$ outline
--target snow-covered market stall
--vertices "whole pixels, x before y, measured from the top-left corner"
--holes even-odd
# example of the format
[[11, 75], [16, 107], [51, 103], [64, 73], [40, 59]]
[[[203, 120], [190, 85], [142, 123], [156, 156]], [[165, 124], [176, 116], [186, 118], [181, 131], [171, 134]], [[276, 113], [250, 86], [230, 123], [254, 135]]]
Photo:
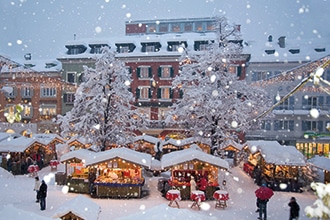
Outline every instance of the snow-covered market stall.
[[308, 160], [308, 164], [313, 168], [317, 170], [316, 182], [317, 180], [326, 184], [330, 183], [330, 158], [321, 156], [315, 156]]
[[92, 151], [85, 149], [78, 149], [80, 150], [71, 151], [61, 156], [61, 162], [65, 164], [65, 170], [64, 175], [59, 171], [55, 176], [55, 180], [58, 185], [62, 185], [67, 184], [70, 192], [85, 193], [90, 193], [89, 173], [89, 169], [84, 165], [92, 158], [93, 158], [96, 153]]
[[25, 137], [26, 136], [13, 136], [4, 140], [0, 141], [0, 151], [2, 154], [2, 161], [1, 166], [16, 175], [19, 174], [26, 174], [31, 171], [30, 166], [38, 166], [38, 170], [49, 164], [50, 160], [52, 160], [55, 156], [55, 151], [47, 145], [37, 139]]
[[136, 151], [151, 154], [154, 158], [156, 155], [156, 154], [158, 151], [157, 147], [159, 147], [158, 144], [159, 146], [160, 139], [152, 136], [146, 135], [142, 135], [134, 137], [134, 140], [133, 147]]
[[86, 166], [96, 169], [96, 178], [93, 184], [95, 190], [93, 194], [97, 197], [129, 198], [140, 198], [142, 194], [142, 188], [145, 181], [142, 174], [143, 168], [151, 169], [151, 162], [152, 158], [150, 154], [138, 152], [127, 148], [122, 147], [120, 148], [115, 148], [105, 151], [97, 153], [97, 156], [86, 162]]
[[59, 218], [62, 219], [69, 219], [82, 220], [86, 219], [91, 220], [95, 220], [99, 219], [99, 214], [101, 211], [101, 207], [90, 199], [84, 196], [80, 195], [79, 195], [74, 198], [63, 203], [55, 212], [52, 217], [55, 219]]
[[166, 140], [162, 141], [162, 147], [161, 145], [162, 151], [163, 155], [164, 154], [174, 151], [186, 149], [190, 147], [190, 146], [194, 144], [199, 146], [199, 148], [203, 151], [207, 153], [210, 153], [211, 151], [211, 147], [210, 149], [211, 143], [210, 139], [193, 137], [189, 137], [191, 138], [179, 139], [174, 139], [170, 138]]
[[274, 190], [283, 191], [299, 191], [304, 184], [304, 175], [306, 168], [306, 160], [303, 154], [299, 151], [293, 146], [287, 146], [281, 145], [275, 141], [247, 141], [246, 145], [250, 150], [251, 154], [250, 154], [248, 159], [248, 163], [253, 165], [253, 169], [252, 176], [255, 180], [258, 185], [261, 185], [263, 181], [267, 183], [268, 186]]
[[172, 152], [164, 155], [161, 160], [161, 169], [170, 169], [171, 175], [169, 182], [171, 187], [180, 190], [182, 199], [190, 199], [190, 181], [192, 176], [196, 181], [197, 185], [199, 185], [202, 178], [206, 179], [207, 183], [205, 191], [205, 195], [207, 199], [212, 199], [214, 193], [219, 187], [219, 180], [218, 178], [220, 170], [228, 170], [229, 168], [228, 162], [220, 158], [206, 153], [192, 146], [192, 147], [184, 150]]

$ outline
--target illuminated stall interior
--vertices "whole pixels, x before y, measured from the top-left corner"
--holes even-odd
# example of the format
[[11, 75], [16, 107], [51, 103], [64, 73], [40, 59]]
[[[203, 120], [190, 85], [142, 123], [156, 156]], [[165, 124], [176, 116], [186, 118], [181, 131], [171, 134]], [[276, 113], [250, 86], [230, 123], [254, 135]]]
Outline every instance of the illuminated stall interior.
[[197, 160], [193, 160], [188, 162], [187, 162], [176, 165], [171, 169], [171, 173], [172, 179], [174, 185], [183, 185], [188, 184], [191, 179], [191, 176], [194, 176], [195, 179], [198, 180], [202, 177], [207, 177], [209, 185], [216, 186], [218, 185], [218, 167], [215, 166], [205, 162]]
[[106, 183], [115, 183], [136, 184], [140, 184], [144, 182], [144, 178], [142, 176], [142, 168], [134, 163], [128, 161], [117, 157], [113, 159], [96, 164], [91, 167], [97, 168], [98, 176], [98, 177], [95, 181], [95, 182]]

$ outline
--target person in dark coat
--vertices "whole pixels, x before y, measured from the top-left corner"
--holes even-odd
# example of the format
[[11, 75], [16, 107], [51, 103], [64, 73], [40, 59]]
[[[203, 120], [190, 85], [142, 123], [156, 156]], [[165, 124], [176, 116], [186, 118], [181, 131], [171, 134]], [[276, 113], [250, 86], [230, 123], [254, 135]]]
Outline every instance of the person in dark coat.
[[299, 206], [297, 202], [296, 201], [295, 197], [292, 197], [290, 200], [290, 201], [288, 205], [290, 208], [290, 215], [289, 220], [298, 220], [299, 216], [300, 207]]
[[89, 191], [91, 195], [94, 194], [94, 182], [96, 179], [96, 174], [94, 170], [92, 168], [89, 173], [88, 179], [89, 181]]
[[39, 192], [40, 208], [41, 210], [45, 210], [46, 206], [47, 189], [47, 186], [44, 180], [42, 180], [42, 182], [40, 186], [39, 190], [38, 194]]

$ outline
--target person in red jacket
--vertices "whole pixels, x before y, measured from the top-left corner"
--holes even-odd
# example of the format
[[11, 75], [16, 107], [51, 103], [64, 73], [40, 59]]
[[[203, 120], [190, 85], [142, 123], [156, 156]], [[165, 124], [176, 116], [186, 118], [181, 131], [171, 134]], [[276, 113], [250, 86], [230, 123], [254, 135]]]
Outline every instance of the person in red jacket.
[[200, 181], [199, 184], [199, 190], [204, 191], [205, 193], [208, 183], [208, 182], [206, 178], [206, 177], [203, 176]]

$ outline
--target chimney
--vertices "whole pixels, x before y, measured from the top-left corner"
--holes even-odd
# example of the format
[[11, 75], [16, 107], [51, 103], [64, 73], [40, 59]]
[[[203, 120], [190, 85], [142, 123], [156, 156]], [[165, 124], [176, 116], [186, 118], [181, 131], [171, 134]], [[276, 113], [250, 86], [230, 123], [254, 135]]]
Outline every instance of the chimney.
[[31, 53], [28, 53], [24, 55], [25, 60], [31, 60], [32, 56], [31, 57]]
[[278, 43], [280, 47], [281, 48], [285, 48], [285, 38], [287, 37], [284, 36], [282, 36], [278, 38]]

